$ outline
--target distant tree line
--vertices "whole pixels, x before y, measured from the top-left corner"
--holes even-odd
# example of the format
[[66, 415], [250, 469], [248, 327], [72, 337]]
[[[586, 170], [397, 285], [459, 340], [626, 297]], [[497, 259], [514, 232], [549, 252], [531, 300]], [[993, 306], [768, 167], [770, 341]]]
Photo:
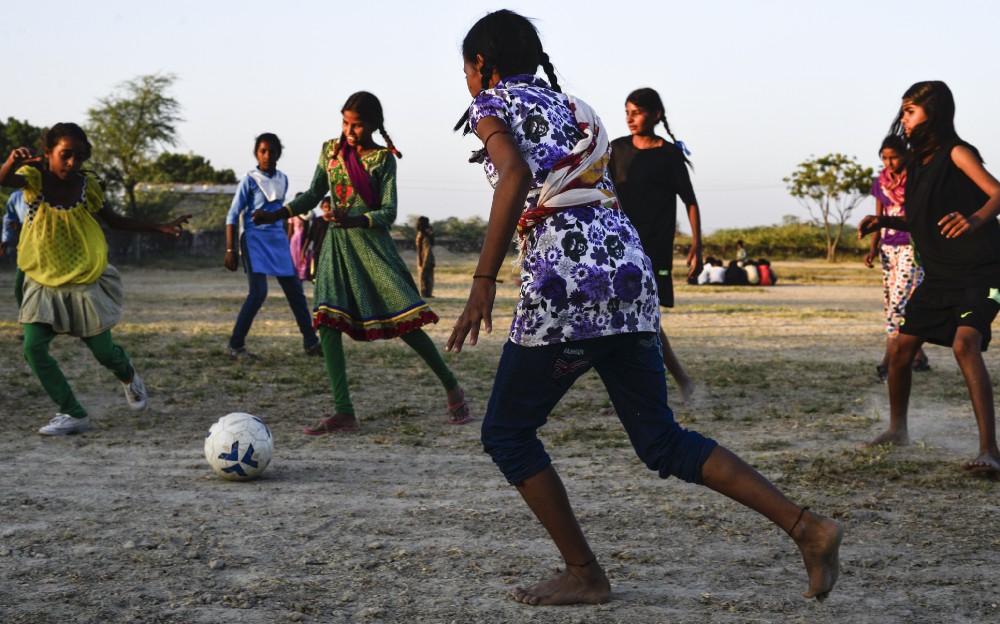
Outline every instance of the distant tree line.
[[[84, 166], [96, 172], [106, 186], [108, 201], [112, 206], [130, 216], [152, 220], [163, 220], [180, 199], [174, 195], [155, 191], [143, 192], [136, 190], [140, 184], [235, 184], [237, 179], [232, 169], [216, 170], [209, 160], [200, 155], [168, 152], [165, 148], [177, 144], [176, 124], [181, 120], [179, 103], [167, 94], [175, 79], [173, 75], [154, 74], [140, 76], [119, 85], [113, 93], [99, 100], [96, 106], [90, 109], [83, 125], [94, 148], [93, 158]], [[42, 137], [47, 128], [32, 125], [29, 121], [10, 118], [0, 124], [0, 154], [4, 159], [15, 147], [26, 146], [41, 152], [44, 148]], [[11, 189], [2, 189], [0, 199], [5, 202]]]

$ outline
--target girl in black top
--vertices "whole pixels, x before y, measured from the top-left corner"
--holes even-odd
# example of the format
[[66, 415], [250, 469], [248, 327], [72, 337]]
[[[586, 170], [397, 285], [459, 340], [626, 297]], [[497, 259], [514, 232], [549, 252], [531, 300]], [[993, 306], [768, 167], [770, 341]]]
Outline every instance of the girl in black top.
[[996, 440], [992, 385], [982, 354], [991, 339], [991, 323], [1000, 308], [1000, 196], [1000, 183], [984, 168], [978, 150], [959, 138], [954, 128], [955, 103], [951, 92], [943, 81], [914, 83], [906, 92], [892, 132], [908, 139], [912, 150], [907, 162], [906, 217], [866, 216], [859, 225], [859, 237], [885, 227], [909, 231], [917, 254], [925, 269], [925, 278], [908, 302], [898, 338], [893, 343], [889, 358], [890, 421], [888, 429], [871, 443], [908, 444], [907, 415], [913, 361], [924, 341], [951, 347], [966, 381], [979, 431], [979, 456], [960, 465], [970, 471], [1000, 472], [1000, 453]]
[[[664, 307], [674, 307], [672, 279], [673, 249], [676, 230], [678, 195], [686, 208], [692, 232], [692, 243], [687, 255], [688, 280], [695, 283], [703, 268], [700, 212], [687, 168], [689, 164], [684, 144], [675, 139], [667, 122], [661, 98], [653, 88], [640, 88], [629, 94], [626, 101], [626, 120], [631, 135], [613, 140], [609, 168], [621, 207], [638, 232], [643, 249], [652, 262], [660, 303]], [[660, 338], [663, 349], [664, 364], [677, 384], [683, 400], [688, 400], [695, 387], [674, 353], [661, 327]], [[662, 122], [671, 142], [656, 135], [655, 126]]]

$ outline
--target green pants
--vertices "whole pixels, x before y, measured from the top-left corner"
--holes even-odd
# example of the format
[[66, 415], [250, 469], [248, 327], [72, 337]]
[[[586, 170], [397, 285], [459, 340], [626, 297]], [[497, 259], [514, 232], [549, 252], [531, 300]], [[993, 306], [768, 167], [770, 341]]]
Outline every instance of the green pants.
[[[23, 352], [26, 360], [47, 393], [59, 407], [59, 412], [78, 418], [86, 417], [87, 413], [77, 400], [68, 382], [55, 359], [49, 353], [49, 344], [58, 334], [53, 330], [51, 325], [40, 323], [23, 324], [24, 332]], [[133, 368], [127, 353], [113, 342], [111, 331], [107, 330], [98, 335], [81, 339], [91, 351], [99, 363], [110, 370], [121, 382], [129, 382], [133, 374]]]
[[[354, 410], [349, 391], [345, 357], [343, 348], [341, 331], [320, 325], [320, 337], [326, 366], [334, 397], [335, 412], [343, 414], [354, 415]], [[421, 328], [400, 336], [404, 342], [420, 355], [440, 380], [447, 392], [458, 385], [457, 380], [443, 359], [430, 337]]]

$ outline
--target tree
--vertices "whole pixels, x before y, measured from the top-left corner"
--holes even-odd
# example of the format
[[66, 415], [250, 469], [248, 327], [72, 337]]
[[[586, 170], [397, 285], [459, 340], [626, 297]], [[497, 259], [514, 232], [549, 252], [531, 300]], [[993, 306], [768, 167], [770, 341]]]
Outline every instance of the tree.
[[41, 151], [42, 146], [42, 135], [45, 129], [36, 127], [25, 121], [21, 121], [9, 116], [6, 123], [0, 121], [0, 158], [5, 160], [13, 149], [20, 147], [27, 147]]
[[806, 207], [814, 221], [822, 225], [825, 232], [828, 262], [834, 262], [846, 222], [854, 208], [865, 198], [870, 190], [874, 173], [873, 168], [861, 166], [854, 158], [835, 153], [802, 162], [790, 176], [783, 179], [791, 195]]
[[127, 215], [141, 217], [137, 206], [135, 189], [149, 167], [157, 148], [176, 143], [176, 123], [181, 120], [179, 102], [165, 94], [176, 78], [169, 74], [143, 75], [119, 85], [116, 92], [100, 100], [98, 107], [88, 110], [88, 134], [94, 149], [94, 166], [112, 187], [117, 187], [124, 193], [126, 202], [125, 211]]
[[143, 180], [152, 183], [211, 184], [236, 184], [238, 181], [233, 169], [215, 170], [209, 161], [200, 155], [163, 152], [150, 164]]

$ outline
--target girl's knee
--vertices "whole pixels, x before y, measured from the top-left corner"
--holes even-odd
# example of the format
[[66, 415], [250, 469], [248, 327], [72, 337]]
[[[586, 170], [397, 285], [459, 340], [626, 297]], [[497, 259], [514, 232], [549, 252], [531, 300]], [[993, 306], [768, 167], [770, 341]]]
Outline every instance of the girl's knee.
[[649, 469], [656, 471], [662, 479], [673, 476], [690, 483], [702, 483], [701, 468], [711, 452], [717, 445], [715, 441], [695, 431], [687, 430], [678, 426], [675, 430], [643, 449], [636, 447], [636, 452]]
[[982, 335], [977, 331], [971, 330], [969, 331], [959, 331], [956, 335], [952, 346], [954, 355], [957, 361], [961, 361], [970, 358], [976, 358], [981, 357], [982, 347]]
[[481, 440], [484, 451], [490, 455], [509, 483], [516, 484], [544, 469], [551, 464], [551, 460], [534, 429], [513, 429], [494, 425], [488, 413], [482, 425]]
[[50, 358], [49, 354], [48, 343], [40, 341], [30, 341], [26, 339], [23, 345], [22, 350], [23, 356], [30, 365]]

